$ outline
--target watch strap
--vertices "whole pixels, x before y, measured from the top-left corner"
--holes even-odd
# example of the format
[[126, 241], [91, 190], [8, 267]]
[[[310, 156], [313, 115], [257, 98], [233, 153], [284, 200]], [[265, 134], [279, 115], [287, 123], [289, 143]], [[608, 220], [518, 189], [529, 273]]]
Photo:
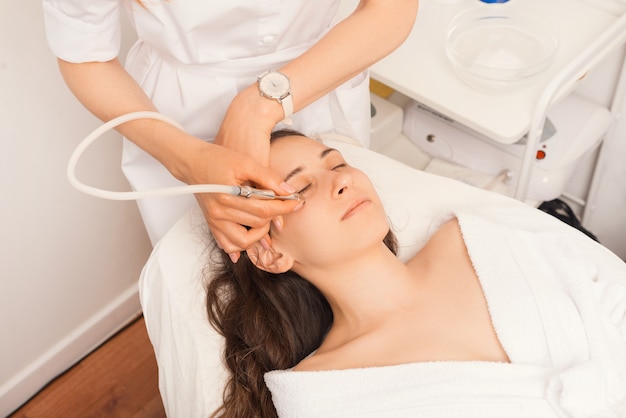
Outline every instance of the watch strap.
[[283, 99], [279, 100], [284, 112], [284, 118], [282, 122], [287, 125], [292, 125], [293, 121], [292, 121], [291, 117], [293, 114], [293, 101], [292, 96], [290, 91]]

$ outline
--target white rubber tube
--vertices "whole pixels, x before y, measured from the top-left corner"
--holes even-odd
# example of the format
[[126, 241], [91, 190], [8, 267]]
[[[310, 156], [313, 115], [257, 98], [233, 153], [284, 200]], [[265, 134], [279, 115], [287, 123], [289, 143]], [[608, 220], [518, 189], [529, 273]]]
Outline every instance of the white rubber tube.
[[174, 120], [158, 112], [146, 111], [139, 111], [120, 116], [105, 123], [96, 129], [81, 141], [72, 154], [68, 163], [67, 170], [67, 177], [71, 185], [80, 191], [93, 196], [111, 200], [134, 200], [151, 197], [157, 197], [170, 196], [194, 193], [222, 193], [234, 195], [239, 195], [241, 191], [240, 186], [234, 186], [211, 184], [189, 185], [159, 189], [142, 191], [125, 191], [127, 192], [105, 190], [87, 185], [79, 181], [76, 176], [76, 167], [84, 151], [97, 139], [105, 133], [114, 128], [122, 124], [133, 120], [142, 119], [154, 119], [163, 121], [171, 124], [181, 129], [183, 128]]

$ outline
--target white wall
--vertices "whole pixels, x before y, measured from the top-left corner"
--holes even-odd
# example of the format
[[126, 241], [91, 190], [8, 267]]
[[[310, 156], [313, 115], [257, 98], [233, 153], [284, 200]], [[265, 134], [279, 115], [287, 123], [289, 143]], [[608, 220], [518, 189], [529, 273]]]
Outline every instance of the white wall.
[[[134, 202], [111, 202], [84, 195], [71, 188], [65, 177], [66, 163], [76, 144], [97, 125], [98, 121], [85, 111], [65, 87], [45, 40], [41, 1], [36, 0], [0, 0], [0, 322], [0, 416], [4, 416], [25, 401], [53, 377], [64, 370], [140, 312], [136, 289], [138, 276], [151, 248]], [[113, 133], [88, 156], [79, 173], [103, 186], [126, 190], [127, 185], [119, 170], [120, 138]]]

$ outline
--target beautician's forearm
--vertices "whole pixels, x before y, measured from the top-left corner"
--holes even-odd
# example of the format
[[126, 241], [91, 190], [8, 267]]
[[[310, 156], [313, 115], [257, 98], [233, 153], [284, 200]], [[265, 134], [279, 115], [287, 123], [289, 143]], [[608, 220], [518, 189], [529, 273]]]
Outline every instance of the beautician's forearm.
[[345, 82], [393, 51], [406, 39], [413, 27], [418, 6], [418, 0], [362, 0], [355, 12], [338, 24], [323, 38], [307, 52], [280, 70], [290, 77], [295, 110], [301, 109]]
[[[126, 71], [117, 59], [106, 62], [92, 62], [76, 64], [67, 62], [59, 59], [59, 68], [69, 88], [83, 105], [97, 117], [103, 121], [107, 121], [124, 114], [137, 111], [156, 111], [155, 106], [136, 82]], [[205, 145], [204, 141], [195, 138], [166, 123], [154, 120], [143, 119], [126, 123], [118, 128], [121, 133], [158, 160], [178, 178], [182, 180], [183, 166], [188, 163], [185, 156], [192, 155], [192, 149]]]

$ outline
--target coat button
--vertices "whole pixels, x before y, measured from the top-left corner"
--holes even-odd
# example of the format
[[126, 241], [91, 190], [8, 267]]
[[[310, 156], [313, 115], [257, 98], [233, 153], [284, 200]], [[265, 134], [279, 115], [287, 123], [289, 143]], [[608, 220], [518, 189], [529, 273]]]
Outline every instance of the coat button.
[[266, 35], [261, 39], [261, 43], [267, 45], [273, 43], [275, 40], [275, 36], [271, 35]]

